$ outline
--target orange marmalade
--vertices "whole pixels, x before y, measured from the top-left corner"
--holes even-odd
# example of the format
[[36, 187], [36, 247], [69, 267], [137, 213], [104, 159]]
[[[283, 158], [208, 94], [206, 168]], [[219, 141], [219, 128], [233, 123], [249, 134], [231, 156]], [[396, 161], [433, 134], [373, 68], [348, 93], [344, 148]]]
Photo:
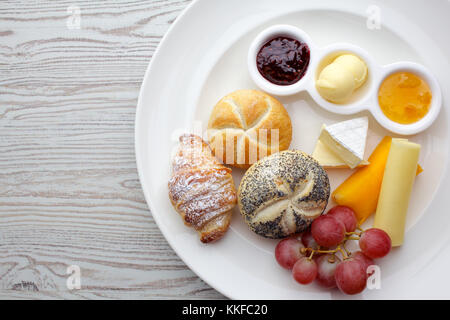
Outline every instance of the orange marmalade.
[[379, 88], [378, 95], [379, 104], [384, 114], [390, 119], [395, 122], [403, 124], [410, 124], [418, 121], [426, 115], [429, 110], [432, 97], [431, 91], [427, 83], [415, 74], [408, 72], [397, 72], [386, 77]]

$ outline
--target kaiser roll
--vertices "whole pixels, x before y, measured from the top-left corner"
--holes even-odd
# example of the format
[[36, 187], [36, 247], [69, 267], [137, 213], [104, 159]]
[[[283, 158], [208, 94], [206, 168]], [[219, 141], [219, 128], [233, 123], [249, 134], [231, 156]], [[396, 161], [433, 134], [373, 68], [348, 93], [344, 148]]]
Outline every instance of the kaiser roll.
[[292, 136], [292, 127], [289, 115], [285, 108], [278, 100], [263, 92], [255, 90], [238, 90], [223, 97], [214, 107], [208, 123], [208, 136], [211, 147], [216, 157], [224, 163], [241, 168], [247, 168], [260, 159], [271, 154], [288, 149]]
[[267, 157], [259, 161], [248, 169], [241, 181], [238, 192], [238, 202], [241, 213], [252, 231], [267, 238], [282, 238], [306, 230], [315, 218], [321, 215], [326, 208], [330, 194], [330, 187], [328, 175], [315, 159], [300, 150], [287, 150]]

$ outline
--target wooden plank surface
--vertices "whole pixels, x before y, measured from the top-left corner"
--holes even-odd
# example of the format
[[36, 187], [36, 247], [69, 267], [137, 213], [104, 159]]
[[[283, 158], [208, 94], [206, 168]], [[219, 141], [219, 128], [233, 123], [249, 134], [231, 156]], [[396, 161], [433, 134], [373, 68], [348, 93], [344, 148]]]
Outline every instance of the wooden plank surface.
[[[0, 299], [107, 298], [125, 299], [142, 298], [225, 298], [191, 272], [169, 246], [151, 217], [139, 183], [134, 154], [134, 118], [138, 94], [145, 70], [162, 36], [181, 11], [189, 4], [190, 0], [119, 1], [115, 0], [4, 1], [0, 1]], [[81, 289], [67, 289], [67, 268], [72, 265], [79, 266], [81, 271]]]

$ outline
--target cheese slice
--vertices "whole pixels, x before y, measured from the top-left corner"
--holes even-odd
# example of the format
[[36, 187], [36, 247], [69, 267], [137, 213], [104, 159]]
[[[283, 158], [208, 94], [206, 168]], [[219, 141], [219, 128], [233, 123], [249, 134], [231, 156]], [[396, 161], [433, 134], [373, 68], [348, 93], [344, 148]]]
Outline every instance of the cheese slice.
[[391, 145], [384, 172], [374, 223], [374, 227], [379, 228], [387, 232], [391, 238], [392, 246], [399, 246], [403, 243], [407, 210], [409, 205], [410, 197], [417, 171], [418, 162], [421, 146], [418, 144], [410, 142], [405, 139], [392, 139]]
[[[337, 155], [320, 140], [318, 140], [316, 144], [315, 148], [311, 156], [316, 159], [319, 163], [319, 164], [325, 168], [349, 168], [349, 166]], [[358, 166], [359, 167], [365, 166], [370, 163], [364, 159]]]
[[323, 127], [320, 135], [319, 140], [348, 165], [352, 169], [360, 165], [363, 161], [368, 128], [368, 117], [362, 117], [341, 122], [328, 126]]

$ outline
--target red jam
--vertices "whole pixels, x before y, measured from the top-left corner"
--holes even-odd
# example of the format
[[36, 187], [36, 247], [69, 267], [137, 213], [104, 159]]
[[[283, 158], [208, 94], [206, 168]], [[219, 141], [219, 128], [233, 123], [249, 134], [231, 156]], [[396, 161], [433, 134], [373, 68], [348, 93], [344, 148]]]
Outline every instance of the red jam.
[[307, 44], [291, 38], [279, 36], [265, 43], [257, 54], [257, 67], [260, 73], [264, 78], [273, 83], [279, 85], [290, 85], [299, 81], [304, 75], [308, 67], [310, 59], [310, 51]]

